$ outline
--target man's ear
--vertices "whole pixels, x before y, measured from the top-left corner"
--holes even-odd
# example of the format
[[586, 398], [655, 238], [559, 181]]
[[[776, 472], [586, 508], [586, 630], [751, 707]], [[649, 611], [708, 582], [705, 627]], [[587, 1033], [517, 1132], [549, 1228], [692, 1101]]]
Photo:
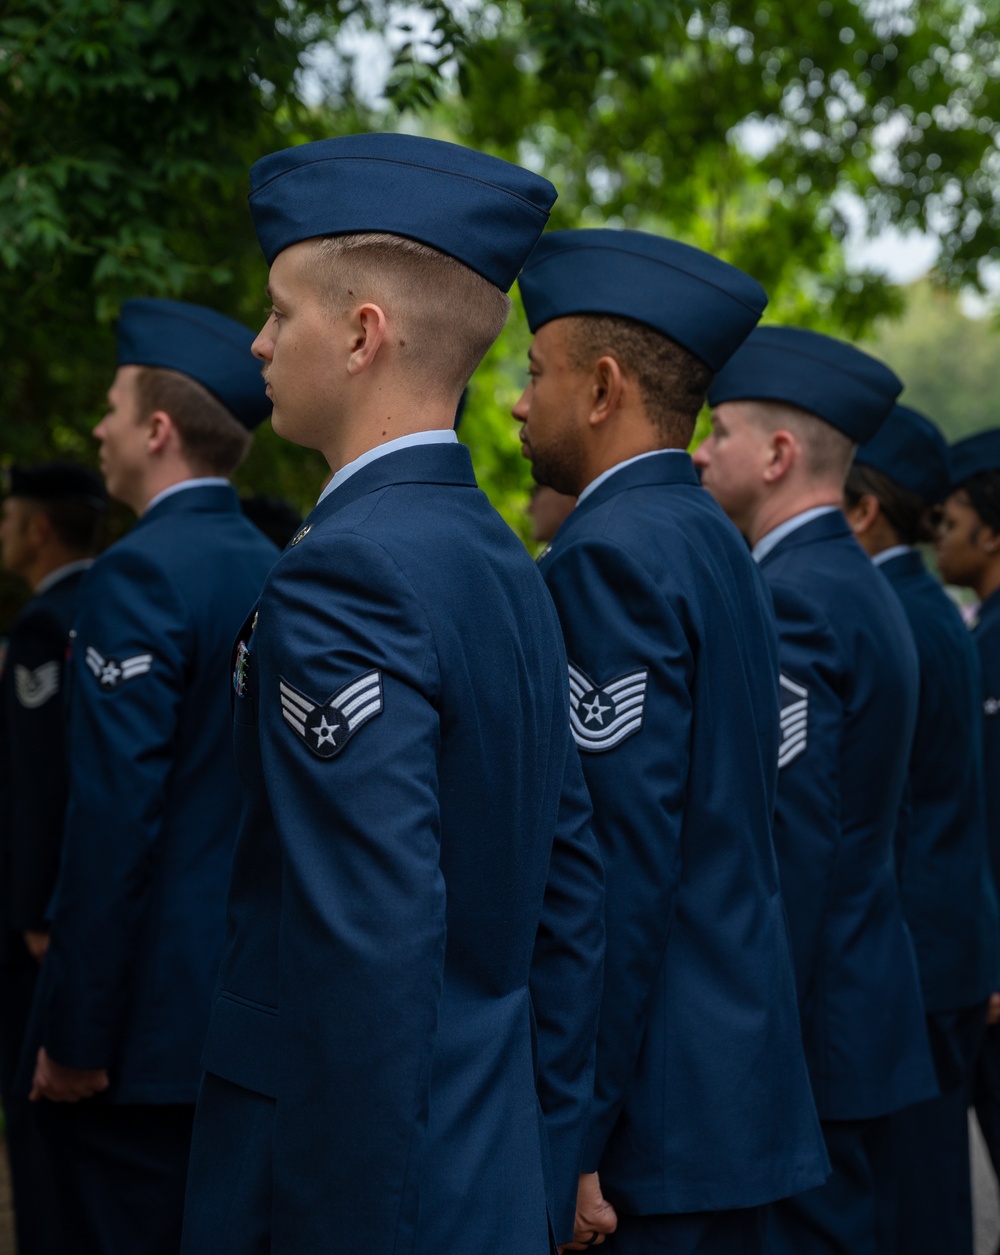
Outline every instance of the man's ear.
[[146, 420], [147, 433], [146, 442], [148, 451], [153, 454], [161, 454], [175, 437], [179, 439], [176, 426], [167, 412], [159, 410], [153, 412]]
[[620, 364], [613, 356], [605, 355], [600, 358], [594, 367], [591, 385], [591, 400], [592, 406], [588, 421], [589, 425], [596, 427], [604, 423], [620, 408], [625, 385]]
[[348, 373], [354, 375], [360, 374], [373, 364], [386, 337], [387, 331], [387, 321], [383, 310], [375, 304], [368, 303], [361, 306], [352, 316], [351, 331], [350, 354], [347, 365]]
[[764, 471], [765, 483], [774, 484], [785, 478], [802, 456], [802, 446], [791, 431], [780, 429], [772, 433], [769, 442], [768, 456]]

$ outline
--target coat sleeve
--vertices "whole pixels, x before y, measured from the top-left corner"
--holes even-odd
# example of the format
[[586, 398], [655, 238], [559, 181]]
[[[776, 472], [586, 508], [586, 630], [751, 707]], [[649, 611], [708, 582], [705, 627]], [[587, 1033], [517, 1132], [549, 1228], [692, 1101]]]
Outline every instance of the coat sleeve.
[[590, 736], [610, 714], [608, 697], [601, 697], [591, 720], [581, 706], [574, 725], [586, 781], [594, 805], [594, 827], [605, 872], [606, 965], [597, 1041], [594, 1103], [581, 1169], [596, 1171], [636, 1066], [648, 1008], [670, 937], [682, 864], [681, 841], [690, 756], [693, 670], [692, 628], [684, 626], [665, 597], [627, 552], [606, 540], [585, 539], [555, 552], [543, 569], [563, 627], [570, 667], [578, 673], [577, 687], [592, 685], [591, 693], [621, 692], [613, 686], [622, 679], [644, 673], [645, 691], [638, 728], [634, 718], [618, 727], [634, 729], [621, 739]]
[[570, 1242], [573, 1235], [577, 1187], [592, 1102], [596, 1035], [603, 980], [604, 940], [604, 876], [596, 841], [591, 826], [591, 808], [576, 747], [568, 734], [564, 781], [538, 935], [534, 951], [530, 986], [537, 1031], [538, 1093], [547, 1129], [551, 1160], [550, 1212], [558, 1243]]
[[841, 739], [844, 720], [846, 673], [837, 642], [818, 608], [801, 597], [794, 588], [779, 582], [771, 585], [779, 631], [782, 707], [782, 726], [774, 835], [783, 896], [787, 915], [800, 1004], [804, 1005], [812, 989], [823, 926], [832, 896], [841, 828]]
[[58, 1063], [76, 1068], [109, 1068], [113, 1071], [133, 995], [134, 952], [148, 910], [151, 879], [157, 858], [178, 719], [193, 634], [181, 596], [154, 562], [131, 550], [111, 550], [95, 564], [85, 581], [69, 665], [70, 790], [60, 868], [51, 910], [51, 944], [44, 963], [43, 1045]]
[[[439, 807], [440, 669], [431, 630], [416, 595], [391, 559], [374, 541], [340, 535], [320, 574], [298, 566], [290, 573], [277, 567], [269, 594], [260, 602], [259, 719], [264, 779], [282, 850], [282, 915], [279, 942], [279, 1057], [281, 1058], [274, 1131], [274, 1210], [281, 1213], [282, 1253], [326, 1249], [333, 1235], [342, 1250], [403, 1255], [415, 1249], [418, 1195], [445, 961], [446, 885], [440, 867], [441, 820]], [[369, 711], [332, 751], [317, 712], [339, 702], [345, 714]], [[350, 709], [343, 696], [358, 683], [370, 694], [366, 707]], [[343, 1207], [342, 1199], [366, 1199], [365, 1207]]]
[[6, 662], [10, 700], [13, 763], [6, 779], [9, 802], [7, 918], [14, 931], [41, 931], [47, 927], [46, 916], [57, 873], [67, 794], [67, 778], [64, 707], [66, 632], [53, 616], [35, 612], [21, 617], [12, 628]]

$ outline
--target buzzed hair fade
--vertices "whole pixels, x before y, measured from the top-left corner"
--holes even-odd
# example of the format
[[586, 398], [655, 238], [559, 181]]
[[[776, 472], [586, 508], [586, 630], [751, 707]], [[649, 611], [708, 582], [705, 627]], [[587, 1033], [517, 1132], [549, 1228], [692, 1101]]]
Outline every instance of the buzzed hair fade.
[[387, 233], [365, 232], [323, 237], [317, 241], [318, 274], [325, 302], [335, 317], [345, 312], [354, 303], [371, 299], [396, 321], [399, 335], [396, 347], [418, 386], [431, 394], [457, 399], [504, 326], [510, 309], [510, 298], [491, 282], [452, 256], [412, 239]]

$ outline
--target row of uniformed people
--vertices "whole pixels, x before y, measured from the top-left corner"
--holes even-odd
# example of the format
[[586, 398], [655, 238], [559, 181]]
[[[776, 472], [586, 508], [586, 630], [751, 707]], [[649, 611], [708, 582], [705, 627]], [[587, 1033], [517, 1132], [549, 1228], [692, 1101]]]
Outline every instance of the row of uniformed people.
[[[238, 419], [265, 404], [249, 383], [248, 337], [206, 311], [161, 301], [126, 305], [110, 416], [98, 427], [109, 490], [140, 512], [140, 525], [88, 574], [70, 667], [72, 764], [64, 854], [36, 1010], [33, 1096], [44, 1109], [71, 1224], [66, 1250], [176, 1251], [195, 1083], [206, 1064], [188, 1179], [184, 1251], [534, 1251], [607, 1242], [616, 1251], [882, 1251], [889, 1114], [936, 1093], [917, 972], [890, 859], [917, 710], [917, 657], [902, 610], [837, 511], [854, 443], [874, 434], [900, 391], [893, 374], [846, 344], [788, 329], [753, 330], [767, 300], [755, 281], [697, 250], [636, 232], [558, 232], [538, 239], [555, 193], [544, 180], [481, 154], [407, 136], [358, 136], [276, 153], [252, 171], [251, 209], [271, 272], [272, 315], [256, 340], [279, 435], [321, 450], [336, 473], [316, 509], [279, 561], [237, 526], [218, 448], [237, 449], [202, 394]], [[579, 499], [537, 570], [492, 513], [451, 430], [458, 396], [506, 314], [505, 292], [519, 272], [532, 332], [531, 382], [516, 411], [537, 479]], [[705, 481], [738, 526], [700, 486], [686, 448], [707, 389], [717, 426], [700, 459]], [[232, 696], [242, 813], [224, 741], [229, 716], [220, 663], [235, 635]], [[221, 973], [212, 999], [229, 857], [238, 828]]]

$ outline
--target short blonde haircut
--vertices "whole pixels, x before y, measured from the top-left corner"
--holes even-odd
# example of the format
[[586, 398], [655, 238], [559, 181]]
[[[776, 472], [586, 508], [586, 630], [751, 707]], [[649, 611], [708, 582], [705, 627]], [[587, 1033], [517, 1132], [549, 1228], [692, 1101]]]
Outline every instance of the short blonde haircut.
[[825, 421], [794, 405], [773, 401], [749, 401], [751, 419], [758, 427], [770, 433], [783, 429], [790, 431], [805, 450], [805, 469], [811, 478], [837, 484], [842, 490], [853, 461], [856, 445], [850, 438]]
[[417, 389], [457, 399], [504, 326], [511, 305], [508, 295], [457, 259], [416, 241], [391, 234], [370, 232], [324, 237], [317, 242], [318, 275], [328, 307], [338, 317], [354, 304], [368, 299], [379, 305], [396, 326], [401, 359], [410, 371]]

